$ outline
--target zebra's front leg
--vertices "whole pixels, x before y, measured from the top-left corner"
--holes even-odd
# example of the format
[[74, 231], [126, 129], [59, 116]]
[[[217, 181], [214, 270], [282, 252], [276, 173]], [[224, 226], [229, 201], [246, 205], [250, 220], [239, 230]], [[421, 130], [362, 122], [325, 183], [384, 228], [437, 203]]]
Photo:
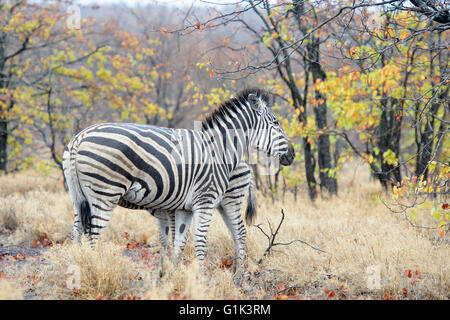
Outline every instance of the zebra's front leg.
[[174, 253], [176, 264], [181, 260], [182, 251], [183, 252], [185, 247], [188, 233], [192, 219], [193, 214], [190, 211], [178, 210], [175, 212], [174, 235]]
[[210, 207], [203, 206], [199, 209], [193, 209], [194, 229], [194, 242], [196, 257], [198, 259], [203, 270], [205, 269], [204, 263], [206, 251], [205, 252], [206, 247], [207, 233], [211, 222], [212, 214], [214, 209], [212, 206]]
[[234, 206], [221, 204], [218, 209], [224, 221], [230, 232], [234, 242], [235, 255], [233, 263], [234, 283], [239, 286], [241, 284], [244, 277], [245, 270], [246, 252], [246, 229], [242, 217], [240, 210], [241, 206], [240, 204]]

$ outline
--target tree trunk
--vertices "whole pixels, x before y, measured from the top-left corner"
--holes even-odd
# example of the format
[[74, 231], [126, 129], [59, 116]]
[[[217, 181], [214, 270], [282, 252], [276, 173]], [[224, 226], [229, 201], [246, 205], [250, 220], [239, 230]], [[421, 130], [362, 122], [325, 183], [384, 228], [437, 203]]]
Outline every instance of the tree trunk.
[[313, 154], [311, 150], [311, 144], [307, 141], [307, 137], [302, 140], [303, 144], [303, 147], [305, 160], [305, 165], [306, 179], [308, 188], [308, 192], [310, 199], [314, 200], [317, 197], [316, 182], [314, 174], [315, 166], [315, 160]]
[[[435, 137], [438, 137], [438, 142], [444, 131], [444, 128], [442, 120], [437, 132], [435, 132], [435, 118], [442, 103], [444, 110], [444, 120], [447, 113], [448, 103], [443, 103], [447, 100], [449, 89], [447, 85], [447, 88], [439, 93], [436, 99], [432, 102], [426, 117], [423, 121], [425, 122], [423, 130], [417, 143], [417, 150], [415, 175], [419, 178], [422, 174], [425, 180], [428, 176], [428, 170], [429, 162], [431, 161], [434, 147], [434, 141]], [[444, 75], [446, 74], [448, 57], [442, 56], [439, 51], [437, 67], [440, 69], [440, 82], [444, 83], [445, 81]], [[436, 45], [442, 45], [440, 35], [436, 44], [432, 35], [430, 35], [430, 48], [435, 48]], [[431, 80], [436, 75], [434, 63], [430, 63], [430, 76]], [[436, 52], [432, 49], [430, 52], [430, 58], [432, 62], [436, 57]], [[419, 110], [416, 108], [416, 122], [419, 117]], [[432, 93], [432, 96], [435, 96], [435, 88]], [[420, 127], [421, 127], [420, 123], [415, 123]]]
[[[315, 115], [316, 122], [318, 129], [322, 132], [319, 136], [318, 143], [318, 158], [320, 185], [321, 189], [325, 188], [332, 195], [337, 195], [337, 182], [335, 178], [329, 176], [329, 170], [333, 168], [331, 159], [329, 134], [327, 132], [327, 109], [326, 96], [319, 91], [315, 89], [315, 99], [318, 104], [313, 110]], [[308, 46], [309, 70], [312, 75], [314, 84], [317, 80], [324, 81], [326, 80], [326, 75], [320, 63], [320, 54], [319, 49], [320, 43], [318, 37], [312, 37], [311, 42]]]
[[[432, 157], [433, 149], [435, 134], [435, 117], [439, 109], [440, 104], [435, 102], [432, 105], [429, 112], [430, 114], [427, 118], [424, 129], [420, 137], [417, 153], [416, 160], [416, 164], [415, 175], [419, 177], [419, 176], [423, 175], [425, 180], [428, 176], [428, 166], [430, 161]], [[438, 133], [443, 131], [440, 126]], [[440, 98], [445, 98], [441, 96]]]
[[[308, 190], [308, 194], [311, 200], [316, 199], [317, 195], [316, 185], [317, 185], [314, 173], [315, 169], [315, 160], [314, 155], [312, 151], [311, 145], [308, 141], [308, 137], [304, 137], [302, 140], [302, 146], [304, 154], [304, 158], [306, 179]], [[294, 102], [294, 107], [300, 111], [298, 118], [299, 122], [306, 126], [307, 121], [306, 116], [306, 103], [307, 99], [306, 97], [308, 89], [308, 79], [306, 79], [305, 84], [303, 100], [295, 84], [290, 83], [290, 90], [292, 98]]]
[[379, 150], [379, 154], [373, 156], [377, 157], [380, 167], [379, 171], [374, 173], [374, 176], [378, 179], [385, 190], [394, 185], [401, 182], [401, 173], [399, 164], [395, 165], [388, 162], [385, 158], [385, 154], [389, 149], [398, 157], [400, 150], [401, 126], [401, 119], [398, 114], [399, 110], [396, 111], [396, 107], [400, 106], [395, 99], [390, 99], [384, 95], [381, 100], [380, 108], [382, 111], [379, 124], [375, 131], [376, 142], [375, 143]]
[[2, 118], [0, 118], [0, 172], [7, 172], [7, 161], [8, 157], [7, 153], [7, 149], [8, 127], [7, 128], [8, 123], [6, 119]]

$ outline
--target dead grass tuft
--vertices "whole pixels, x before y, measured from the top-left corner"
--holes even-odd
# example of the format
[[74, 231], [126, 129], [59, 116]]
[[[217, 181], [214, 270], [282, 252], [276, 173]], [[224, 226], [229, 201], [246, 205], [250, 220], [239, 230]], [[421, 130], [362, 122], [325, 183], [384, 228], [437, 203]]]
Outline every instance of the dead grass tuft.
[[59, 242], [67, 239], [70, 235], [73, 218], [72, 206], [69, 196], [61, 192], [55, 193], [34, 190], [29, 192], [25, 195], [17, 194], [11, 194], [0, 201], [0, 230], [6, 231], [11, 230], [16, 232], [13, 235], [15, 243], [30, 243], [34, 240], [41, 240], [47, 238], [53, 242]]
[[[90, 299], [115, 299], [128, 295], [136, 290], [136, 284], [138, 277], [137, 265], [123, 254], [124, 248], [110, 242], [100, 241], [96, 247], [92, 249], [87, 241], [82, 241], [82, 245], [71, 245], [55, 246], [44, 253], [44, 257], [51, 263], [42, 270], [43, 280], [37, 289], [39, 297], [44, 298], [55, 298]], [[79, 288], [75, 279], [74, 287], [67, 286], [67, 281], [75, 277], [77, 273], [73, 270], [79, 270], [80, 279]]]
[[23, 299], [23, 292], [24, 290], [11, 280], [1, 279], [0, 277], [0, 300], [19, 300]]
[[64, 192], [63, 181], [59, 178], [55, 178], [48, 176], [44, 176], [40, 173], [32, 171], [27, 171], [20, 173], [16, 173], [0, 176], [0, 193], [2, 196], [6, 196], [14, 194], [24, 195], [31, 191], [46, 191], [51, 193]]

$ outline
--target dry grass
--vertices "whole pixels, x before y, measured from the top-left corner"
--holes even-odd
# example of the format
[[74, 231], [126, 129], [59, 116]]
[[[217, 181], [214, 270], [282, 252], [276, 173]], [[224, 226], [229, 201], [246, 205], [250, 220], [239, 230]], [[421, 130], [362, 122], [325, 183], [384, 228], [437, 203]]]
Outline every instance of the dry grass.
[[0, 300], [18, 300], [23, 299], [23, 288], [19, 287], [17, 284], [10, 280], [2, 279], [0, 279]]
[[[133, 291], [133, 285], [138, 276], [138, 265], [123, 254], [123, 247], [108, 241], [100, 241], [93, 251], [87, 241], [83, 241], [82, 245], [73, 245], [67, 244], [60, 246], [55, 246], [44, 253], [44, 258], [52, 262], [40, 270], [42, 278], [37, 289], [43, 298], [77, 298], [92, 299], [106, 297], [113, 299], [126, 296]], [[67, 273], [72, 270], [68, 267], [76, 267], [79, 271], [79, 287], [67, 288], [67, 280], [74, 275], [73, 268], [70, 276]]]
[[[274, 202], [258, 194], [258, 215], [256, 223], [269, 233], [269, 223], [274, 229], [280, 220], [282, 207], [286, 216], [275, 241], [283, 243], [298, 239], [326, 252], [321, 252], [301, 242], [276, 246], [270, 255], [257, 264], [266, 249], [268, 241], [262, 232], [254, 226], [248, 228], [248, 269], [249, 279], [240, 289], [233, 285], [231, 272], [222, 266], [222, 261], [233, 258], [233, 242], [218, 214], [214, 216], [208, 239], [207, 271], [203, 273], [196, 262], [193, 244], [189, 241], [184, 254], [184, 262], [176, 267], [169, 262], [163, 279], [158, 278], [157, 267], [159, 252], [156, 220], [145, 212], [116, 209], [98, 247], [94, 251], [87, 244], [73, 245], [68, 241], [72, 225], [72, 206], [69, 198], [57, 181], [49, 178], [29, 180], [27, 175], [0, 177], [0, 190], [7, 190], [0, 203], [0, 242], [28, 245], [46, 238], [54, 245], [42, 249], [42, 259], [25, 258], [25, 262], [5, 255], [0, 261], [0, 298], [22, 298], [25, 292], [27, 298], [42, 299], [93, 299], [98, 298], [115, 299], [119, 298], [168, 299], [175, 298], [198, 299], [263, 299], [284, 298], [323, 299], [327, 298], [354, 299], [360, 298], [379, 299], [390, 297], [397, 299], [448, 299], [450, 290], [449, 271], [449, 246], [445, 242], [434, 242], [435, 230], [413, 228], [402, 215], [392, 213], [373, 196], [381, 192], [377, 183], [369, 180], [368, 172], [361, 167], [355, 172], [354, 167], [346, 170], [340, 181], [340, 197], [331, 200], [324, 198], [312, 203], [304, 196], [299, 196], [296, 202], [290, 195]], [[67, 270], [72, 264], [80, 268], [81, 288], [73, 290], [66, 288]], [[369, 288], [370, 268], [378, 268], [380, 277], [379, 288]], [[433, 225], [432, 217], [418, 217], [417, 223]], [[17, 182], [17, 190], [12, 182]]]

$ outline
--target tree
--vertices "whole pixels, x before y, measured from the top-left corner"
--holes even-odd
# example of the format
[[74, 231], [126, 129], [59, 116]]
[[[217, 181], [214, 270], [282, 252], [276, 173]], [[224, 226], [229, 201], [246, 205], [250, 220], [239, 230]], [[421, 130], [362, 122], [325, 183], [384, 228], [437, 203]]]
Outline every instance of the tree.
[[[345, 36], [338, 37], [334, 40], [343, 56], [344, 66], [340, 70], [341, 76], [334, 74], [333, 79], [323, 91], [333, 92], [333, 110], [338, 121], [338, 134], [342, 135], [356, 153], [367, 160], [374, 174], [386, 189], [402, 182], [401, 167], [408, 173], [407, 163], [416, 158], [416, 167], [415, 172], [417, 176], [424, 174], [431, 159], [431, 151], [433, 144], [442, 147], [441, 141], [445, 133], [445, 119], [448, 91], [445, 80], [448, 61], [448, 53], [442, 40], [438, 44], [434, 43], [435, 32], [440, 40], [441, 32], [422, 18], [411, 12], [403, 11], [390, 12], [387, 10], [371, 13], [366, 10], [358, 12], [352, 17], [355, 21], [353, 29], [348, 28], [348, 23], [344, 21], [334, 33], [343, 35], [342, 28], [347, 31]], [[404, 156], [402, 162], [401, 140], [407, 139], [414, 132], [414, 140], [417, 146], [415, 156]], [[360, 135], [360, 142], [356, 143], [349, 137], [348, 130], [356, 129]], [[405, 116], [408, 121], [413, 123], [414, 131], [409, 130], [404, 123]], [[430, 72], [429, 76], [423, 75]]]
[[[325, 79], [326, 75], [320, 61], [320, 37], [310, 30], [318, 29], [323, 19], [322, 15], [316, 12], [314, 4], [297, 1], [290, 2], [280, 1], [273, 3], [266, 1], [256, 1], [250, 0], [240, 2], [236, 10], [219, 14], [203, 23], [206, 29], [216, 27], [221, 23], [225, 25], [231, 22], [240, 26], [239, 31], [245, 30], [247, 34], [245, 38], [251, 41], [251, 45], [242, 45], [240, 49], [234, 47], [241, 45], [243, 36], [239, 33], [241, 40], [233, 47], [229, 42], [216, 48], [222, 50], [241, 50], [252, 56], [253, 65], [242, 66], [238, 64], [238, 69], [231, 70], [226, 66], [219, 66], [215, 62], [215, 71], [221, 78], [237, 73], [242, 78], [259, 71], [275, 70], [289, 92], [289, 101], [297, 113], [297, 120], [301, 128], [308, 128], [308, 122], [314, 123], [317, 135], [303, 134], [302, 139], [303, 157], [305, 165], [306, 180], [310, 198], [315, 199], [317, 195], [317, 184], [315, 174], [317, 162], [321, 189], [327, 190], [330, 194], [337, 194], [337, 186], [331, 154], [331, 148], [327, 123], [327, 110], [326, 97], [323, 92], [315, 90], [312, 109], [315, 116], [314, 122], [308, 116], [308, 102], [310, 74], [314, 85], [317, 81]], [[303, 87], [299, 87], [299, 72], [302, 68], [305, 81]], [[262, 54], [260, 48], [265, 48], [272, 57]], [[250, 50], [256, 51], [253, 55]], [[317, 150], [317, 160], [315, 154]]]
[[[58, 160], [54, 149], [55, 145], [53, 128], [51, 104], [51, 96], [57, 91], [52, 88], [56, 82], [50, 81], [66, 66], [74, 65], [97, 51], [99, 47], [89, 48], [91, 52], [84, 52], [82, 48], [75, 49], [75, 44], [80, 43], [83, 38], [82, 33], [78, 30], [66, 28], [66, 13], [62, 12], [57, 4], [50, 5], [30, 4], [24, 1], [1, 1], [0, 6], [1, 23], [0, 29], [0, 171], [8, 172], [8, 160], [13, 157], [16, 171], [33, 162], [33, 157], [24, 158], [18, 157], [24, 145], [31, 145], [33, 136], [32, 125], [36, 115], [51, 125], [52, 142], [46, 141], [47, 146], [51, 149], [52, 156], [58, 164]], [[42, 106], [48, 106], [46, 111], [47, 117], [41, 117]]]

